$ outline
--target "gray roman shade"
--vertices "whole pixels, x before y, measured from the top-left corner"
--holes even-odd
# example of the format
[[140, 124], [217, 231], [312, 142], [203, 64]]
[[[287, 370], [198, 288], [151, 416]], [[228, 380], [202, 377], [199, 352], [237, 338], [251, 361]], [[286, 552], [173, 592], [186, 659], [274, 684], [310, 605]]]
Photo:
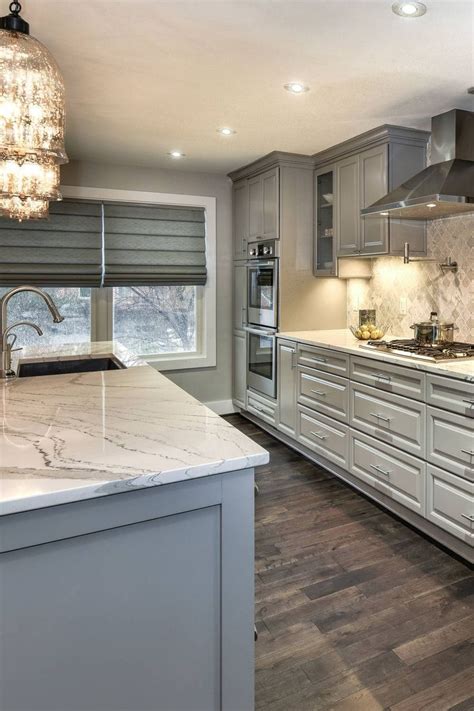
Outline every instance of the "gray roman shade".
[[50, 217], [46, 220], [37, 220], [18, 222], [5, 218], [0, 218], [0, 286], [14, 286], [24, 284], [51, 286], [99, 286], [101, 281], [102, 267], [102, 208], [100, 203], [68, 201], [50, 203]]
[[203, 208], [161, 206], [114, 202], [104, 204], [105, 260], [104, 286], [169, 285], [202, 285], [206, 283], [205, 224], [205, 213]]
[[85, 286], [89, 287], [155, 285], [202, 285], [206, 283], [205, 225], [205, 208], [159, 206], [134, 203], [65, 200], [50, 204], [50, 217], [46, 220], [17, 222], [0, 217], [0, 287], [27, 284], [50, 286]]

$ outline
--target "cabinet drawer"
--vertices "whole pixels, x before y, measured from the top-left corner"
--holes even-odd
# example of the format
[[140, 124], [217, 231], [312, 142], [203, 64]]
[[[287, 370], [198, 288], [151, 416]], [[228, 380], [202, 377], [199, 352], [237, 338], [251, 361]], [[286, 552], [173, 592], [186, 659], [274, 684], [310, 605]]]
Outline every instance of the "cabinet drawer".
[[474, 481], [474, 419], [465, 417], [431, 407], [427, 407], [427, 458], [430, 463], [438, 465], [458, 475]]
[[397, 395], [385, 393], [371, 387], [351, 382], [350, 387], [350, 420], [351, 426], [408, 452], [425, 458], [425, 405]]
[[299, 404], [298, 409], [298, 440], [308, 448], [325, 458], [347, 469], [349, 462], [349, 430], [348, 426], [339, 423], [332, 419], [320, 414], [315, 413]]
[[427, 504], [426, 517], [435, 524], [468, 543], [474, 546], [474, 484], [433, 466], [427, 465]]
[[349, 382], [347, 379], [299, 366], [298, 369], [298, 402], [308, 407], [316, 409], [319, 412], [335, 418], [344, 422], [348, 422], [349, 416]]
[[422, 515], [425, 513], [425, 463], [390, 446], [386, 445], [355, 431], [351, 429], [350, 440], [350, 470], [353, 475], [376, 489], [391, 499]]
[[349, 373], [349, 356], [343, 353], [336, 351], [299, 343], [298, 346], [298, 364], [304, 366], [314, 368], [337, 375], [348, 377]]
[[427, 375], [427, 403], [468, 417], [474, 418], [474, 382], [471, 382], [434, 375]]
[[350, 358], [350, 378], [364, 384], [373, 386], [380, 390], [387, 392], [412, 398], [423, 402], [425, 394], [425, 375], [413, 368], [402, 367], [377, 361], [369, 358], [355, 356]]
[[265, 397], [250, 390], [247, 390], [247, 410], [251, 413], [259, 417], [263, 420], [272, 425], [276, 426], [277, 404], [276, 402], [266, 398]]

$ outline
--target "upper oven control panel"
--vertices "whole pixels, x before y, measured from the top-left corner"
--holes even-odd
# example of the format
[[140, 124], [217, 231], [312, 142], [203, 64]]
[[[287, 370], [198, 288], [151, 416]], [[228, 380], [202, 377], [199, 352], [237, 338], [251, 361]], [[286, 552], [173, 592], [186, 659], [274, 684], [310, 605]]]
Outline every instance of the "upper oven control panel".
[[253, 242], [248, 244], [248, 255], [251, 259], [270, 258], [274, 258], [279, 256], [279, 242], [276, 240], [270, 240], [266, 241]]

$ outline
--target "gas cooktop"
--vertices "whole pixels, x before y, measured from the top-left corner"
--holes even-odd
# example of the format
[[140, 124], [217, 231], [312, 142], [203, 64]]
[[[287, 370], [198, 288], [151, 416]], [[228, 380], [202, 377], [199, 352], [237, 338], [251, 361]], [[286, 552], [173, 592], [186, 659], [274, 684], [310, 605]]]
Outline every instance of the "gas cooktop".
[[417, 341], [413, 339], [395, 339], [390, 341], [372, 340], [360, 345], [361, 348], [396, 354], [407, 357], [437, 362], [440, 361], [474, 358], [474, 344], [458, 342], [452, 342], [440, 344], [421, 344]]

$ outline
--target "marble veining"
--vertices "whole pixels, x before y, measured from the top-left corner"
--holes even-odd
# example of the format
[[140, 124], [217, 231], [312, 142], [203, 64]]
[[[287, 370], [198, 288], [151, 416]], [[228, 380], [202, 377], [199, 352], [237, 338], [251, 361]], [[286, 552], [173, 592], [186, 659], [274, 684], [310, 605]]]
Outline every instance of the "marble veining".
[[114, 355], [128, 368], [121, 370], [24, 378], [0, 387], [2, 402], [2, 429], [0, 435], [0, 511], [2, 515], [211, 475], [268, 463], [268, 453], [157, 371], [116, 343], [103, 342], [24, 351], [23, 361]]
[[[360, 347], [361, 342], [353, 336], [349, 329], [336, 329], [334, 330], [283, 332], [279, 333], [278, 337], [312, 345], [330, 348], [354, 355], [363, 356], [371, 359], [380, 360], [397, 365], [401, 365], [419, 370], [462, 380], [474, 383], [474, 359], [456, 360], [440, 362], [425, 361], [374, 350], [366, 350]], [[388, 333], [385, 337], [385, 341], [401, 337], [400, 336]]]

